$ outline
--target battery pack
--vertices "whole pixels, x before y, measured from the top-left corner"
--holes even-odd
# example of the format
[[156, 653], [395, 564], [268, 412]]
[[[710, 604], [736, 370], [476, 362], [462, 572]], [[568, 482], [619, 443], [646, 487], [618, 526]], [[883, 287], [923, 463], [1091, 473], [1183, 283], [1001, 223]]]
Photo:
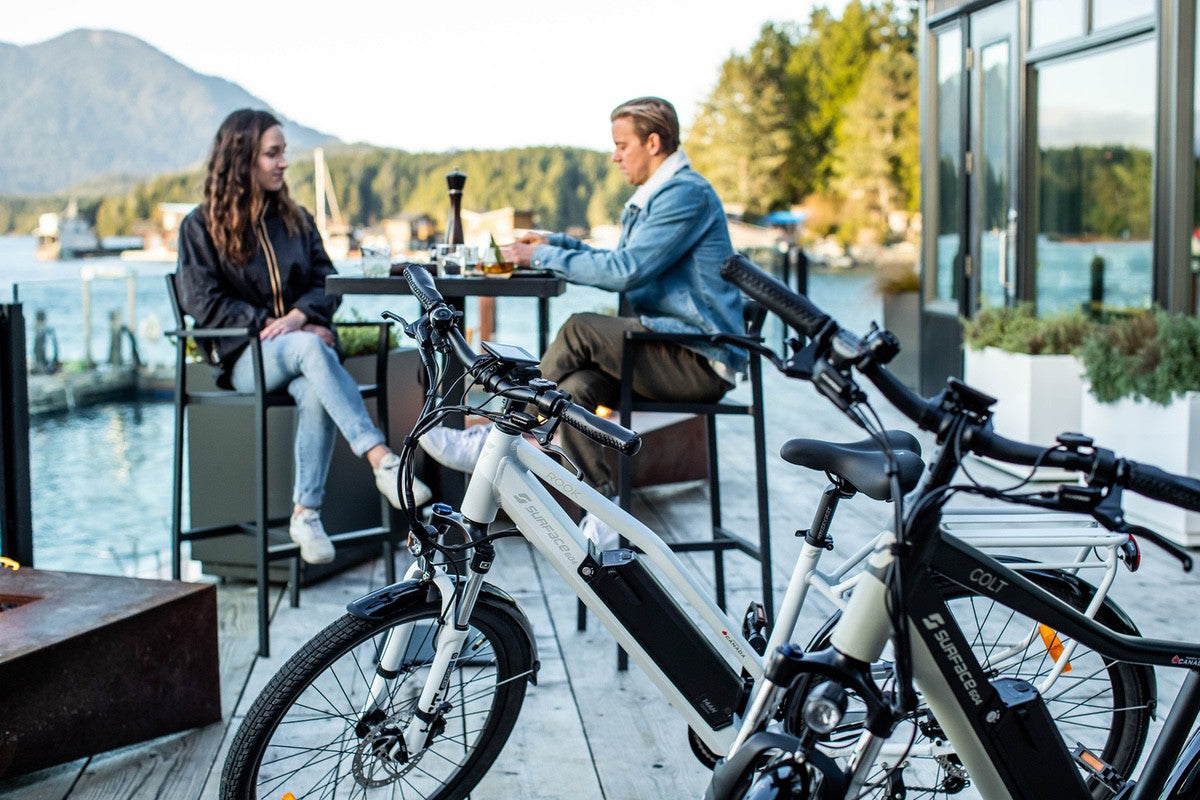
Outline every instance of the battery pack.
[[689, 618], [633, 552], [626, 550], [613, 550], [600, 553], [600, 563], [589, 557], [580, 568], [580, 573], [612, 613], [633, 636], [658, 667], [714, 731], [731, 725], [734, 714], [745, 701], [748, 686], [740, 675], [695, 627]]
[[[1000, 716], [989, 729], [991, 742], [1004, 756], [1005, 763], [996, 765], [1006, 783], [1011, 787], [1030, 784], [1030, 771], [1036, 771], [1037, 797], [1030, 796], [1030, 800], [1051, 797], [1087, 797], [1087, 789], [1062, 738], [1036, 688], [1024, 680], [1013, 678], [998, 678], [991, 681], [998, 694]], [[1005, 774], [1005, 766], [1020, 771], [1021, 775]]]

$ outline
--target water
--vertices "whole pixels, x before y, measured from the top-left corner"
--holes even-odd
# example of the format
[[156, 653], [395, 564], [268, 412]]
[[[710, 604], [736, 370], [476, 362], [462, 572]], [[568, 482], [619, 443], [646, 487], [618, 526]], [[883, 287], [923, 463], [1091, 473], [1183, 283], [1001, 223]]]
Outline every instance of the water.
[[[172, 404], [160, 401], [104, 404], [32, 419], [30, 434], [32, 500], [35, 566], [46, 569], [148, 577], [169, 577], [172, 432]], [[30, 349], [34, 314], [41, 309], [56, 332], [62, 361], [85, 359], [80, 310], [83, 272], [122, 270], [131, 277], [92, 280], [92, 359], [107, 360], [108, 312], [118, 309], [128, 323], [128, 294], [131, 281], [136, 302], [133, 323], [144, 364], [173, 366], [174, 349], [160, 332], [173, 324], [162, 275], [173, 270], [174, 264], [127, 263], [113, 257], [71, 262], [37, 262], [31, 237], [0, 237], [0, 298], [18, 297], [24, 306]], [[871, 292], [869, 272], [857, 270], [810, 272], [809, 283], [811, 299], [852, 330], [862, 331], [880, 315], [880, 300]], [[498, 299], [496, 340], [537, 350], [536, 300], [521, 298]], [[613, 309], [614, 295], [600, 290], [573, 286], [550, 303], [552, 332], [573, 312]], [[412, 318], [417, 310], [413, 298], [347, 297], [341, 312], [372, 320], [385, 308]], [[771, 320], [764, 335], [775, 344], [782, 338], [777, 321]], [[468, 301], [467, 320], [476, 319], [474, 301]]]

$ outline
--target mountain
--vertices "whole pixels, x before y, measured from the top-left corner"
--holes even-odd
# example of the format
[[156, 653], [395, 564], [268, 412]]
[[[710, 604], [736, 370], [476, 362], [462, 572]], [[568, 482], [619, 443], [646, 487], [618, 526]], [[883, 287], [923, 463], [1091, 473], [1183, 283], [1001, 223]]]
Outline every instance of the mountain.
[[[217, 128], [228, 112], [241, 107], [269, 108], [268, 104], [227, 80], [198, 73], [139, 39], [115, 31], [75, 30], [45, 42], [22, 47], [0, 41], [0, 194], [32, 194], [58, 191], [115, 176], [146, 176], [185, 169], [205, 161]], [[319, 131], [293, 123], [277, 114], [284, 123], [291, 151], [300, 151], [337, 140]]]

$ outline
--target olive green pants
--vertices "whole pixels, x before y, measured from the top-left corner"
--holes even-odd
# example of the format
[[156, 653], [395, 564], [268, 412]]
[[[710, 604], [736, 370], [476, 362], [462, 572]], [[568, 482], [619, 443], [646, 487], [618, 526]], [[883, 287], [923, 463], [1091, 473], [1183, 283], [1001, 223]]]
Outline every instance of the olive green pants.
[[[543, 375], [571, 394], [575, 402], [591, 411], [602, 405], [615, 410], [619, 404], [625, 332], [647, 332], [647, 328], [638, 319], [581, 312], [569, 317], [543, 356], [540, 366]], [[712, 369], [705, 357], [681, 345], [652, 341], [633, 343], [632, 395], [639, 399], [686, 402], [714, 402], [730, 388]], [[564, 451], [581, 471], [586, 482], [609, 497], [615, 495], [616, 487], [602, 447], [571, 427], [561, 424], [556, 435]]]

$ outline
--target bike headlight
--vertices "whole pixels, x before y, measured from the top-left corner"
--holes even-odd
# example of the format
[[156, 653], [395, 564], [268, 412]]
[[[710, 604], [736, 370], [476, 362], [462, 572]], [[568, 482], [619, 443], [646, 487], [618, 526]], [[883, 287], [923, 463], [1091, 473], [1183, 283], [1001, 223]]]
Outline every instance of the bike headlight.
[[822, 735], [832, 732], [840, 723], [847, 709], [847, 698], [845, 690], [840, 686], [830, 681], [825, 681], [814, 688], [805, 701], [802, 714], [805, 725], [815, 733]]

